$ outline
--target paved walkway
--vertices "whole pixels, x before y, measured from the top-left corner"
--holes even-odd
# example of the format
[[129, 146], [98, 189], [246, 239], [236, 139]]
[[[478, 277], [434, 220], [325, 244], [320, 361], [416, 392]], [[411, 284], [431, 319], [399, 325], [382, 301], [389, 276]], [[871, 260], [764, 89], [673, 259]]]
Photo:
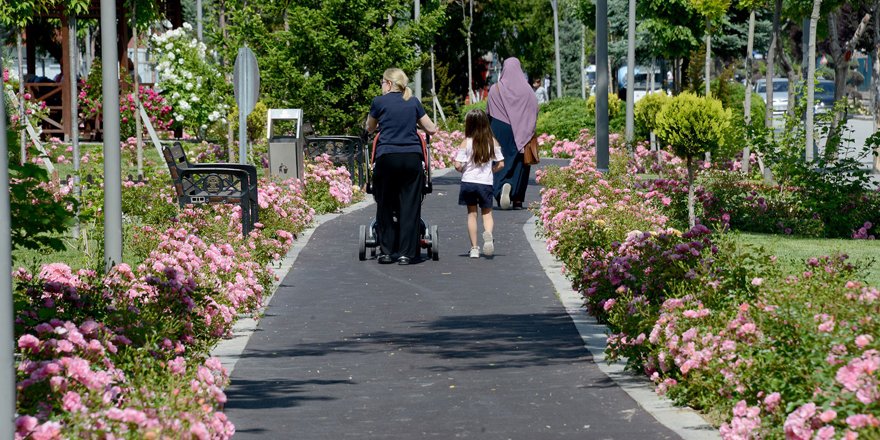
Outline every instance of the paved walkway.
[[[357, 261], [357, 226], [369, 223], [376, 207], [367, 201], [327, 220], [308, 233], [306, 244], [291, 251], [295, 262], [271, 299], [264, 316], [249, 337], [247, 329], [215, 350], [233, 370], [225, 412], [237, 427], [236, 438], [321, 439], [442, 439], [465, 438], [506, 439], [644, 439], [717, 438], [717, 433], [689, 411], [674, 408], [655, 397], [644, 380], [629, 376], [595, 359], [601, 356], [601, 328], [577, 309], [578, 301], [555, 268], [545, 271], [553, 262], [534, 235], [534, 220], [530, 211], [495, 211], [496, 257], [469, 260], [465, 208], [457, 206], [458, 173], [448, 172], [434, 179], [434, 193], [425, 198], [422, 217], [430, 224], [439, 224], [439, 261], [425, 261], [410, 266], [378, 265], [375, 260]], [[539, 188], [532, 183], [528, 201], [538, 200]]]

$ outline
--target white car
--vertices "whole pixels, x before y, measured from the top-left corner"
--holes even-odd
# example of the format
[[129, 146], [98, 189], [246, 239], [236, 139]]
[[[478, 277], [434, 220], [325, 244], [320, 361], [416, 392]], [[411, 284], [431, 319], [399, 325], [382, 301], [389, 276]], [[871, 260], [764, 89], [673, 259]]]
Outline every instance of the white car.
[[[773, 88], [773, 103], [772, 103], [774, 115], [780, 115], [786, 112], [788, 107], [788, 88], [789, 86], [788, 79], [784, 78], [774, 78], [772, 82]], [[766, 79], [758, 79], [755, 84], [755, 92], [767, 103], [767, 96]]]
[[[834, 94], [835, 86], [834, 81], [822, 79], [819, 80], [814, 93], [814, 110], [817, 114], [828, 110], [834, 105]], [[780, 115], [786, 112], [788, 107], [788, 93], [789, 83], [787, 78], [775, 78], [773, 81], [773, 111], [774, 115]], [[755, 84], [755, 92], [761, 96], [765, 103], [767, 99], [766, 94], [766, 80], [762, 79], [758, 79]]]

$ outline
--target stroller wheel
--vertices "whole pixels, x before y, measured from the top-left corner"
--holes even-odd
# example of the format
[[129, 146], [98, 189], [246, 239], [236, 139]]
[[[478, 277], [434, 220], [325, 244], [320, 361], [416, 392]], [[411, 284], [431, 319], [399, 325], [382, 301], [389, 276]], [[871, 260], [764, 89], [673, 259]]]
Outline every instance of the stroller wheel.
[[367, 234], [367, 245], [370, 249], [370, 257], [373, 258], [377, 257], [377, 249], [379, 246], [378, 240], [378, 236], [376, 232], [376, 227], [375, 220], [373, 220], [370, 225]]
[[359, 251], [358, 256], [360, 261], [364, 261], [366, 258], [366, 225], [361, 225], [359, 229], [359, 233], [358, 237], [359, 243]]
[[431, 235], [431, 244], [429, 250], [430, 255], [433, 261], [439, 261], [439, 247], [438, 226], [434, 225], [430, 227]]

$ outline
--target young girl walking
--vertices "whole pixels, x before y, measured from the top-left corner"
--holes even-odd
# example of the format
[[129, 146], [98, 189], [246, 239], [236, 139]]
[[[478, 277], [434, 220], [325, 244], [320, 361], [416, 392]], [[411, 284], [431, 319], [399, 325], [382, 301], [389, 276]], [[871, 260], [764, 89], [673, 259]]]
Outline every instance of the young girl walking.
[[469, 254], [469, 258], [479, 258], [480, 252], [477, 235], [478, 230], [477, 209], [481, 210], [483, 226], [483, 255], [488, 256], [494, 255], [493, 222], [492, 207], [494, 203], [493, 174], [504, 167], [504, 159], [500, 146], [491, 131], [489, 118], [485, 110], [475, 109], [467, 113], [465, 120], [465, 139], [462, 143], [454, 159], [454, 168], [462, 174], [459, 201], [459, 205], [466, 205], [468, 214], [467, 225], [471, 248]]

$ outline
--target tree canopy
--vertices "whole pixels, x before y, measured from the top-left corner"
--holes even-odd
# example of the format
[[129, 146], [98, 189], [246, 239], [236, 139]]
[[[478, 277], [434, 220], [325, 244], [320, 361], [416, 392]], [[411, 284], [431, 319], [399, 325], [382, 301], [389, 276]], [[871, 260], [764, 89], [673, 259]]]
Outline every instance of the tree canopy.
[[364, 123], [372, 97], [380, 94], [380, 78], [385, 69], [398, 66], [410, 76], [426, 62], [426, 54], [419, 47], [428, 48], [432, 42], [432, 37], [443, 21], [444, 7], [425, 8], [418, 23], [411, 18], [411, 2], [394, 0], [379, 3], [363, 0], [330, 0], [307, 2], [259, 3], [232, 7], [229, 11], [228, 38], [222, 40], [219, 49], [224, 59], [233, 60], [239, 47], [247, 44], [256, 54], [261, 74], [261, 99], [273, 108], [301, 108], [318, 132], [329, 134], [354, 133]]

